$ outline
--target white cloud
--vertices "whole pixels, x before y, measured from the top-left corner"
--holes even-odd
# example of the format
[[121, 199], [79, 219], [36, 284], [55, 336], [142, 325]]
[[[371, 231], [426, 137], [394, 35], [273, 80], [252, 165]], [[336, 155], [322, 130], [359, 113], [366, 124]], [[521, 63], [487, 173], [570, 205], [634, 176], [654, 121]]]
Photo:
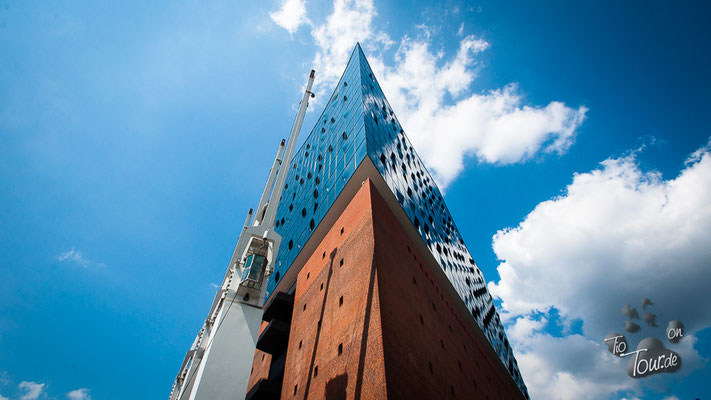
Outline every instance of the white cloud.
[[42, 393], [44, 389], [45, 383], [40, 383], [24, 381], [18, 385], [18, 387], [22, 393], [21, 394], [20, 400], [34, 400], [39, 398]]
[[393, 64], [386, 63], [384, 53], [394, 43], [385, 32], [372, 26], [377, 12], [371, 0], [334, 0], [333, 11], [322, 24], [313, 26], [312, 33], [317, 49], [313, 63], [318, 77], [316, 85], [317, 101], [334, 86], [342, 74], [349, 56], [356, 42], [361, 43], [385, 93], [407, 134], [442, 188], [450, 184], [463, 169], [465, 158], [472, 157], [481, 162], [504, 164], [523, 162], [540, 153], [564, 153], [574, 141], [575, 132], [585, 118], [586, 107], [571, 108], [556, 100], [545, 106], [526, 105], [515, 84], [484, 93], [471, 93], [470, 88], [480, 67], [474, 57], [489, 47], [487, 41], [463, 34], [463, 24], [459, 30], [459, 50], [453, 58], [447, 60], [442, 52], [433, 53], [430, 49], [432, 33], [428, 26], [418, 25], [423, 34], [417, 40], [406, 36], [401, 39]]
[[[431, 53], [429, 39], [424, 39], [416, 40], [404, 37], [397, 52], [394, 65], [389, 67], [378, 60], [372, 62], [384, 91], [409, 137], [434, 174], [439, 184], [446, 188], [464, 168], [464, 160], [471, 156], [482, 162], [497, 164], [511, 164], [525, 161], [539, 153], [564, 153], [574, 141], [574, 133], [584, 120], [587, 107], [571, 108], [556, 100], [543, 107], [526, 105], [515, 83], [502, 88], [483, 93], [470, 93], [468, 89], [476, 77], [480, 66], [474, 57], [488, 48], [490, 43], [469, 35], [460, 40], [458, 53], [448, 61], [441, 53]], [[447, 102], [447, 96], [454, 100]]]
[[[493, 248], [501, 262], [498, 268], [500, 281], [488, 283], [491, 295], [502, 300], [502, 318], [515, 321], [509, 330], [523, 376], [534, 398], [565, 398], [562, 393], [576, 390], [587, 381], [586, 390], [608, 394], [632, 388], [612, 385], [604, 373], [614, 361], [600, 361], [599, 368], [575, 369], [573, 360], [561, 363], [557, 353], [568, 353], [572, 343], [589, 354], [581, 359], [586, 364], [608, 352], [601, 342], [606, 334], [623, 331], [625, 318], [621, 314], [622, 305], [629, 304], [641, 310], [641, 299], [646, 296], [656, 303], [650, 308], [658, 317], [657, 328], [644, 326], [638, 334], [627, 334], [631, 347], [646, 336], [664, 337], [664, 328], [669, 320], [680, 319], [688, 330], [686, 338], [670, 348], [682, 355], [684, 367], [677, 375], [687, 374], [707, 363], [694, 348], [694, 333], [711, 325], [711, 301], [707, 289], [711, 236], [711, 156], [708, 145], [691, 155], [677, 177], [665, 181], [658, 172], [643, 172], [634, 155], [602, 161], [601, 167], [590, 172], [577, 174], [562, 196], [538, 204], [516, 228], [499, 231], [493, 238]], [[535, 331], [539, 323], [529, 317], [556, 308], [565, 321], [582, 320], [583, 334], [557, 338]], [[663, 390], [665, 377], [645, 380], [644, 385]], [[623, 367], [615, 370], [620, 383], [625, 375]], [[560, 387], [546, 383], [546, 379], [558, 382]]]
[[666, 397], [662, 400], [679, 400], [679, 398], [677, 396], [673, 395], [671, 396]]
[[360, 42], [364, 48], [374, 51], [387, 48], [393, 43], [385, 32], [374, 30], [371, 23], [377, 12], [371, 0], [335, 0], [333, 4], [334, 10], [326, 19], [325, 23], [314, 27], [312, 31], [313, 38], [318, 48], [313, 63], [318, 75], [317, 85], [319, 93], [323, 93], [327, 90], [332, 90], [345, 69], [346, 64], [356, 42]]
[[106, 266], [102, 263], [99, 263], [86, 258], [83, 253], [83, 252], [72, 247], [71, 249], [64, 252], [57, 256], [56, 260], [60, 262], [70, 261], [75, 263], [83, 267], [98, 266]]
[[607, 398], [611, 393], [637, 391], [637, 382], [626, 378], [623, 360], [613, 356], [598, 342], [577, 334], [563, 337], [554, 337], [541, 331], [547, 320], [536, 321], [526, 316], [518, 319], [507, 331], [510, 340], [515, 349], [519, 367], [533, 399], [598, 399]]
[[[0, 385], [6, 386], [7, 385], [10, 383], [10, 380], [9, 380], [7, 371], [3, 371], [1, 372], [0, 373]], [[9, 400], [9, 399], [1, 395], [0, 396], [0, 400]]]
[[284, 28], [291, 34], [297, 31], [302, 24], [308, 24], [309, 20], [306, 13], [306, 5], [304, 0], [283, 0], [281, 4], [281, 8], [278, 10], [269, 14], [271, 19], [278, 25]]
[[68, 399], [73, 400], [91, 400], [91, 396], [89, 394], [89, 389], [85, 388], [81, 388], [68, 392], [67, 395], [66, 395]]

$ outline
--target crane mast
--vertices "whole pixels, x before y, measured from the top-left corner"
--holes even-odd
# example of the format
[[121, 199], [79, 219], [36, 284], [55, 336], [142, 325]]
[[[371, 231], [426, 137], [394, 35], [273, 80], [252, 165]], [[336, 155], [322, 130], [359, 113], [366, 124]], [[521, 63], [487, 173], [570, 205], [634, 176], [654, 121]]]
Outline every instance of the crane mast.
[[169, 400], [214, 400], [245, 397], [264, 306], [269, 275], [273, 272], [274, 264], [281, 242], [281, 236], [273, 230], [276, 214], [292, 157], [310, 98], [314, 96], [312, 89], [315, 73], [312, 69], [288, 141], [282, 140], [255, 212], [250, 208], [240, 234], [221, 286], [216, 294], [206, 320], [185, 357], [175, 380]]

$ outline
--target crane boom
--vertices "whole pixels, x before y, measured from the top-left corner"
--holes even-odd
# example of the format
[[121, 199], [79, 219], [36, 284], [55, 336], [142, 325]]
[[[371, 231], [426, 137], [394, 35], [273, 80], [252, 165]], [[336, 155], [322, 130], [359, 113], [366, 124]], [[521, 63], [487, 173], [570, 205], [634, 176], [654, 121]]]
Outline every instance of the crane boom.
[[282, 140], [254, 215], [254, 221], [250, 224], [253, 214], [251, 208], [241, 231], [221, 287], [217, 292], [207, 317], [191, 348], [184, 359], [170, 395], [170, 400], [207, 400], [245, 397], [266, 297], [266, 288], [281, 241], [281, 236], [274, 231], [275, 217], [292, 157], [310, 98], [315, 96], [311, 90], [316, 72], [311, 70], [298, 112], [287, 141]]

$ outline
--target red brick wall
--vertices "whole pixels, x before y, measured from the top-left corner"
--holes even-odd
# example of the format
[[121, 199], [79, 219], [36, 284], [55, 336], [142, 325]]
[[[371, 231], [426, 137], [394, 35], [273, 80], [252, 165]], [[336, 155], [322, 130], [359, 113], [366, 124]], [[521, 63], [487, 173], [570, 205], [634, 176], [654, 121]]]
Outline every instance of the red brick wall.
[[378, 287], [372, 261], [374, 248], [371, 203], [371, 186], [365, 183], [330, 230], [298, 275], [295, 299], [282, 394], [282, 399], [304, 398], [323, 399], [359, 398], [368, 399], [386, 398]]
[[[271, 362], [272, 356], [259, 350], [256, 350], [253, 361], [252, 370], [248, 383], [248, 388], [250, 388], [255, 384], [261, 379], [267, 379], [269, 373]], [[259, 331], [260, 335], [265, 328], [269, 323], [263, 320]]]
[[[522, 398], [510, 378], [501, 375], [503, 369], [494, 367], [491, 362], [500, 363], [481, 347], [488, 346], [463, 318], [472, 318], [454, 307], [432, 271], [440, 266], [430, 266], [421, 255], [376, 189], [367, 181], [351, 201], [298, 274], [281, 399], [440, 399], [447, 398], [470, 399], [491, 399]], [[256, 351], [250, 386], [268, 374], [269, 356]]]
[[470, 325], [463, 320], [472, 316], [462, 314], [452, 303], [441, 284], [433, 275], [432, 268], [441, 268], [437, 265], [430, 265], [418, 251], [381, 196], [376, 191], [373, 196], [373, 206], [375, 234], [375, 261], [380, 289], [381, 313], [388, 394], [390, 399], [440, 399], [447, 398], [470, 399], [517, 399], [522, 396], [509, 377], [500, 375], [501, 370], [493, 367], [492, 362], [501, 363], [498, 359], [491, 360], [481, 346], [490, 344], [479, 342]]

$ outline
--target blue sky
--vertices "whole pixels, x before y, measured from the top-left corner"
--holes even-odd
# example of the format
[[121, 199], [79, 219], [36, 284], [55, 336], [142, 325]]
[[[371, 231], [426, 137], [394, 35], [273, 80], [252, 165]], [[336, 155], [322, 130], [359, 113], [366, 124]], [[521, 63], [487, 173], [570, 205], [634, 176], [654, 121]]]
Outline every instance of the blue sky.
[[[500, 306], [525, 380], [534, 398], [702, 398], [709, 395], [707, 364], [711, 351], [711, 298], [706, 291], [711, 233], [711, 156], [709, 152], [709, 7], [703, 3], [631, 2], [431, 2], [306, 1], [279, 2], [52, 2], [0, 0], [0, 394], [0, 398], [149, 399], [167, 396], [177, 370], [203, 320], [226, 267], [246, 212], [258, 199], [278, 142], [288, 134], [308, 71], [317, 68], [317, 98], [303, 126], [311, 127], [356, 41], [360, 42], [406, 132], [439, 180], [455, 220]], [[622, 305], [638, 303], [642, 296], [651, 297], [660, 315], [682, 319], [690, 336], [673, 348], [684, 356], [685, 366], [677, 375], [633, 381], [602, 347], [602, 337], [623, 327]], [[660, 334], [659, 328], [646, 328], [632, 340]]]

